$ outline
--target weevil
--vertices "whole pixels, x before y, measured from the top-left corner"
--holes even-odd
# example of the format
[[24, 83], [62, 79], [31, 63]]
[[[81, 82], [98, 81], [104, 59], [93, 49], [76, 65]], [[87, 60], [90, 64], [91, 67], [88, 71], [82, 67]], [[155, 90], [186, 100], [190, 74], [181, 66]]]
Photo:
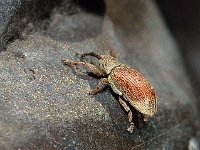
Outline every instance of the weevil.
[[[94, 90], [90, 91], [89, 94], [94, 95], [98, 93], [107, 85], [109, 85], [115, 93], [119, 95], [119, 102], [124, 109], [128, 114], [128, 120], [130, 124], [129, 128], [127, 129], [131, 134], [133, 131], [134, 126], [133, 119], [133, 115], [131, 110], [129, 106], [133, 107], [143, 115], [144, 122], [145, 121], [146, 121], [156, 113], [157, 109], [157, 100], [155, 92], [153, 88], [144, 77], [144, 76], [134, 69], [133, 69], [126, 65], [119, 62], [116, 58], [109, 55], [102, 55], [91, 52], [89, 53], [85, 53], [80, 56], [80, 61], [76, 61], [62, 60], [63, 64], [67, 65], [71, 67], [83, 68], [87, 70], [86, 71], [91, 73], [99, 77], [102, 77]], [[85, 59], [86, 56], [90, 56], [94, 57], [98, 59], [99, 65], [97, 65], [87, 62]]]

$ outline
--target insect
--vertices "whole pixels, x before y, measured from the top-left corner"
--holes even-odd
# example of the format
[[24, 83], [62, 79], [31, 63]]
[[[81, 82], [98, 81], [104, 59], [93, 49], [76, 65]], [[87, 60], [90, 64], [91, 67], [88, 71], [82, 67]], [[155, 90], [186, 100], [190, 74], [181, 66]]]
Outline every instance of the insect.
[[[85, 53], [80, 56], [80, 61], [76, 61], [62, 60], [63, 64], [67, 65], [71, 67], [83, 68], [87, 70], [86, 71], [91, 73], [99, 77], [102, 77], [94, 90], [90, 91], [89, 94], [94, 95], [98, 93], [107, 85], [109, 85], [115, 93], [119, 95], [119, 102], [124, 109], [128, 114], [128, 120], [130, 124], [130, 126], [127, 130], [131, 133], [133, 132], [134, 125], [133, 120], [133, 115], [131, 110], [129, 106], [133, 107], [143, 115], [144, 122], [145, 121], [146, 121], [156, 113], [157, 109], [157, 100], [156, 95], [154, 90], [144, 77], [137, 71], [124, 64], [120, 63], [116, 58], [109, 55], [101, 55], [91, 52], [89, 53]], [[90, 56], [94, 57], [99, 60], [98, 61], [99, 64], [97, 65], [87, 62], [85, 59], [86, 56]]]

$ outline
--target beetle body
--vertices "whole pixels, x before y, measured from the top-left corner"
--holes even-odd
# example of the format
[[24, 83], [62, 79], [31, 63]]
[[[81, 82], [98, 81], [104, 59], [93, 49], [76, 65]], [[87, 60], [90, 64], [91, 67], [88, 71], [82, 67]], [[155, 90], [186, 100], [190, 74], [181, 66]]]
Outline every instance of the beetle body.
[[132, 106], [140, 112], [147, 117], [149, 116], [150, 118], [156, 111], [156, 98], [155, 93], [151, 86], [150, 85], [140, 73], [135, 70], [130, 68], [126, 66], [119, 66], [114, 69], [108, 77], [108, 80], [114, 92], [119, 95], [124, 97], [124, 99], [128, 101], [131, 105]]
[[[133, 107], [141, 113], [142, 113], [144, 117], [144, 121], [147, 121], [149, 117], [151, 117], [156, 113], [157, 109], [157, 102], [156, 95], [154, 90], [144, 77], [137, 71], [131, 68], [126, 65], [121, 63], [115, 58], [109, 55], [100, 55], [93, 53], [86, 53], [82, 55], [81, 56], [81, 61], [79, 62], [74, 62], [66, 60], [63, 60], [63, 63], [69, 66], [76, 67], [83, 67], [88, 71], [98, 76], [102, 76], [105, 77], [101, 79], [97, 86], [94, 90], [89, 93], [92, 94], [96, 94], [101, 91], [101, 90], [104, 86], [101, 85], [110, 85], [112, 89], [115, 93], [119, 95], [119, 101], [123, 108], [127, 111], [128, 115], [128, 119], [131, 124], [131, 125], [128, 129], [129, 133], [133, 131], [132, 113], [127, 102]], [[99, 61], [99, 66], [96, 66], [92, 64], [85, 62], [84, 58], [89, 55], [96, 57]]]

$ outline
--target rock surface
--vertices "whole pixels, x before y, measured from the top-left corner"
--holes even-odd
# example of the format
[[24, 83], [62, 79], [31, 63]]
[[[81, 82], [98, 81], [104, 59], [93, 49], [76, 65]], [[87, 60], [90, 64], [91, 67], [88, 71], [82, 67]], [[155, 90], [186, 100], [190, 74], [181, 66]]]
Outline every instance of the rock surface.
[[[31, 21], [29, 23], [23, 31], [18, 30], [20, 36], [6, 45], [6, 49], [0, 53], [0, 149], [98, 149], [187, 149], [190, 140], [196, 131], [195, 125], [198, 114], [192, 88], [189, 81], [177, 46], [171, 35], [167, 29], [153, 1], [116, 1], [109, 0], [105, 1], [96, 1], [99, 5], [91, 4], [86, 5], [81, 0], [79, 5], [74, 4], [68, 5], [70, 1], [65, 1], [53, 8], [49, 12], [49, 16], [41, 19], [37, 22]], [[104, 92], [94, 96], [89, 96], [88, 93], [97, 84], [98, 80], [90, 76], [77, 75], [72, 69], [62, 65], [61, 59], [79, 60], [75, 55], [76, 52], [84, 53], [89, 51], [108, 55], [111, 51], [117, 54], [118, 58], [123, 62], [140, 71], [150, 82], [154, 87], [158, 96], [158, 111], [156, 115], [150, 119], [148, 123], [144, 125], [141, 119], [141, 115], [136, 112], [134, 113], [136, 126], [133, 134], [129, 134], [126, 130], [128, 123], [126, 114], [120, 107], [117, 100], [117, 96], [108, 88]], [[97, 12], [90, 8], [91, 5], [102, 8]], [[8, 24], [1, 27], [1, 31], [5, 28], [9, 28]], [[9, 40], [11, 34], [5, 34]]]

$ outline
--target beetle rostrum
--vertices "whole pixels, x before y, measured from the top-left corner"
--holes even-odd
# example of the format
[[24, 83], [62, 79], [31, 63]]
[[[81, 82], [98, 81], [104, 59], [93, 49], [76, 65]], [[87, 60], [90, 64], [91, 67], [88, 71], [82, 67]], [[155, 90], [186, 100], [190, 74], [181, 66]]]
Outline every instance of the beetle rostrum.
[[[81, 55], [80, 60], [82, 61], [76, 61], [62, 60], [63, 64], [67, 65], [71, 67], [83, 67], [87, 71], [92, 73], [97, 76], [102, 77], [94, 90], [93, 90], [88, 93], [93, 95], [98, 93], [107, 85], [109, 85], [115, 93], [119, 95], [119, 102], [128, 114], [128, 118], [130, 125], [131, 126], [127, 129], [131, 134], [133, 131], [134, 125], [132, 112], [129, 106], [133, 107], [143, 115], [144, 121], [146, 121], [156, 113], [157, 109], [157, 100], [155, 92], [153, 88], [144, 77], [144, 76], [134, 69], [133, 69], [126, 65], [119, 62], [116, 58], [109, 55], [101, 55], [91, 52], [89, 53], [85, 53]], [[99, 65], [99, 66], [90, 63], [84, 60], [86, 56], [92, 56], [98, 59]], [[126, 104], [129, 103], [130, 105]]]

